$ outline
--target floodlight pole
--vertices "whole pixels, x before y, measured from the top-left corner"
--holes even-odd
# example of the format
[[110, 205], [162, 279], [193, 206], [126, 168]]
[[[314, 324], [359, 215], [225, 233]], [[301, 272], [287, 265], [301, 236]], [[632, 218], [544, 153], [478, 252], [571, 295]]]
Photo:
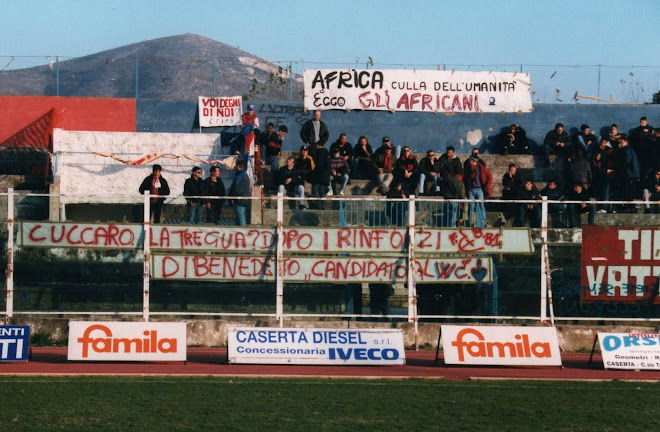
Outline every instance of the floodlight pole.
[[143, 211], [143, 225], [144, 229], [143, 252], [144, 257], [143, 258], [143, 318], [145, 322], [149, 322], [150, 305], [149, 307], [150, 275], [150, 237], [151, 239], [150, 230], [150, 192], [146, 190], [144, 194]]
[[7, 257], [6, 280], [6, 311], [5, 324], [9, 324], [13, 315], [14, 274], [14, 188], [8, 188], [7, 203], [7, 226], [8, 230], [7, 243]]

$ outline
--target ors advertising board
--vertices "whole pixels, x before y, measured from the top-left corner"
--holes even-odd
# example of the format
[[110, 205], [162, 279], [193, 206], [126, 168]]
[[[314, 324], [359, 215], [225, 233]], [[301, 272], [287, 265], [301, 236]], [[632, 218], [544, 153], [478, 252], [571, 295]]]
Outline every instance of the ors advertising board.
[[582, 266], [581, 283], [584, 288], [581, 293], [581, 300], [588, 302], [610, 302], [633, 303], [644, 301], [651, 301], [656, 305], [660, 304], [660, 296], [655, 295], [660, 269], [660, 229], [647, 227], [611, 227], [585, 226], [582, 230]]
[[598, 336], [601, 349], [604, 367], [608, 369], [651, 370], [660, 370], [660, 334], [608, 333], [603, 333], [599, 332]]
[[479, 326], [463, 326], [441, 325], [444, 358], [446, 364], [469, 365], [508, 365], [531, 366], [561, 366], [561, 361], [557, 335], [555, 327]]
[[89, 361], [186, 361], [186, 323], [148, 322], [91, 322], [69, 321], [69, 332], [68, 360]]
[[27, 361], [28, 357], [30, 336], [30, 326], [0, 326], [0, 361]]
[[402, 330], [360, 329], [317, 329], [229, 327], [228, 334], [228, 355], [229, 363], [268, 364], [304, 364], [341, 365], [400, 365], [405, 364]]

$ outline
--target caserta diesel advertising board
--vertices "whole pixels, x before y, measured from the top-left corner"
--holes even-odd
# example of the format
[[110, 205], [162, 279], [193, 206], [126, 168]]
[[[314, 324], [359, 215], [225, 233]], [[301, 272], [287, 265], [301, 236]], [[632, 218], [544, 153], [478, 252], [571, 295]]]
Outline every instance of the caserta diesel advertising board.
[[405, 355], [402, 331], [394, 329], [323, 329], [228, 327], [228, 363], [264, 364], [331, 365], [405, 365]]
[[561, 366], [561, 361], [556, 328], [552, 327], [482, 326], [464, 326], [442, 325], [442, 345], [446, 364], [471, 365], [506, 365], [529, 366]]
[[660, 370], [660, 334], [608, 333], [603, 333], [599, 332], [598, 335], [604, 365], [605, 369], [649, 370]]
[[69, 321], [69, 332], [68, 360], [87, 361], [186, 361], [186, 323], [182, 322], [93, 322]]

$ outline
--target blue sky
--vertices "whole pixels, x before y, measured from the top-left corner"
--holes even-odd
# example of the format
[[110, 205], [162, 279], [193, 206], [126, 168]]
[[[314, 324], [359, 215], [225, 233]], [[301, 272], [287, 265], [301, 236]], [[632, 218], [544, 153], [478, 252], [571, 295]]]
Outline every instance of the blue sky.
[[54, 56], [75, 57], [150, 39], [184, 33], [194, 33], [226, 43], [272, 61], [301, 60], [308, 62], [350, 63], [359, 58], [361, 63], [371, 56], [377, 63], [398, 64], [555, 64], [660, 65], [660, 0], [544, 1], [523, 0], [481, 1], [436, 1], [344, 0], [270, 1], [142, 0], [0, 0], [0, 56]]

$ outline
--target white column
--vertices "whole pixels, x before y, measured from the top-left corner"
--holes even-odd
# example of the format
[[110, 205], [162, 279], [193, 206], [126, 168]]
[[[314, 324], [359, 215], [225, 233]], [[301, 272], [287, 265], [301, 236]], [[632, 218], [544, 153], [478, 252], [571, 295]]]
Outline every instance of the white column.
[[144, 194], [143, 213], [144, 241], [143, 248], [144, 253], [143, 264], [143, 318], [145, 322], [149, 322], [149, 314], [150, 310], [149, 301], [150, 277], [150, 192], [146, 190]]
[[541, 322], [545, 322], [547, 319], [547, 278], [549, 278], [547, 265], [548, 259], [547, 241], [548, 219], [548, 210], [547, 197], [542, 195], [541, 239], [542, 240], [541, 251], [541, 278], [540, 285], [541, 289], [540, 296], [540, 318]]
[[8, 188], [7, 203], [7, 226], [8, 230], [7, 239], [7, 259], [6, 282], [6, 312], [5, 323], [8, 324], [13, 316], [13, 304], [14, 282], [14, 188]]
[[277, 266], [276, 289], [276, 316], [280, 326], [283, 327], [283, 295], [284, 275], [283, 246], [283, 218], [284, 202], [282, 193], [278, 193], [277, 198], [277, 241], [276, 256]]

